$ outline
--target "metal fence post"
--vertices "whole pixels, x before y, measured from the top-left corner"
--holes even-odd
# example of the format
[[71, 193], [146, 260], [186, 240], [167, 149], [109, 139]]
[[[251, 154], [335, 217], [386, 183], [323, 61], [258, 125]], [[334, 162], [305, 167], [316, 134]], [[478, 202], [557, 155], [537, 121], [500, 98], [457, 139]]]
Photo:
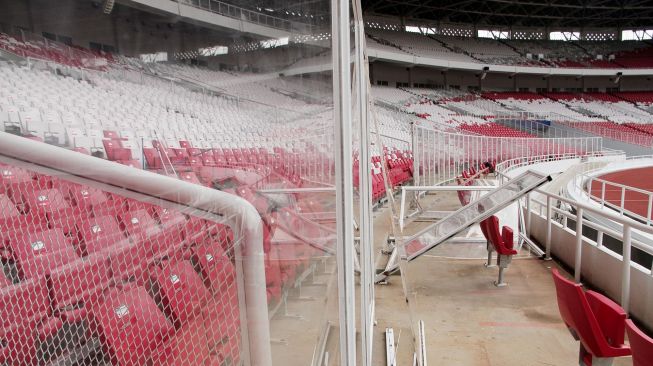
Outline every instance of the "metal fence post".
[[547, 224], [546, 234], [545, 255], [545, 260], [552, 260], [550, 255], [551, 251], [551, 245], [552, 237], [551, 239], [552, 231], [552, 217], [551, 197], [547, 196], [546, 206]]
[[621, 303], [622, 307], [627, 313], [629, 309], [630, 291], [630, 280], [631, 244], [631, 227], [628, 225], [623, 225], [623, 237], [622, 276]]
[[580, 284], [581, 276], [581, 272], [582, 250], [582, 242], [583, 234], [582, 236], [583, 218], [583, 208], [578, 208], [576, 218], [576, 243], [575, 254], [574, 277], [576, 282]]

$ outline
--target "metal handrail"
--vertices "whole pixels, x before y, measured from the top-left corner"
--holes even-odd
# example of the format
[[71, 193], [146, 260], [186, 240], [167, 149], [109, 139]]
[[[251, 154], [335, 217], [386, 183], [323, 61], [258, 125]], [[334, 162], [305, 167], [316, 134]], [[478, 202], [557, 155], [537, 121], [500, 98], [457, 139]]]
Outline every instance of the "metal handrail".
[[[600, 171], [600, 167], [577, 175], [574, 179], [575, 185], [582, 191], [586, 191], [589, 199], [593, 199], [600, 203], [602, 208], [609, 207], [619, 212], [620, 216], [629, 216], [644, 222], [649, 226], [653, 225], [652, 217], [653, 205], [653, 192], [619, 183], [609, 181], [590, 174]], [[647, 215], [643, 216], [625, 208], [625, 200], [627, 192], [633, 192], [647, 196]], [[611, 186], [616, 187], [620, 190], [620, 200], [618, 205], [606, 200], [606, 189]], [[593, 182], [600, 184], [601, 190], [599, 198], [592, 194]], [[650, 157], [645, 156], [643, 157], [630, 157], [629, 160], [640, 159]]]
[[311, 26], [311, 24], [293, 21], [253, 11], [219, 1], [213, 0], [192, 1], [172, 0], [171, 1], [188, 6], [204, 10], [239, 20], [245, 20], [253, 23], [260, 24], [274, 28], [284, 30], [292, 30], [295, 23], [305, 26]]
[[[620, 302], [623, 308], [628, 311], [630, 303], [631, 252], [633, 247], [653, 256], [653, 246], [641, 242], [632, 238], [632, 229], [637, 230], [653, 236], [653, 227], [620, 215], [610, 210], [605, 210], [600, 207], [597, 207], [549, 192], [538, 188], [535, 192], [545, 197], [545, 200], [533, 198], [529, 195], [526, 200], [526, 206], [528, 214], [527, 222], [530, 222], [530, 215], [535, 213], [546, 220], [545, 259], [551, 259], [552, 227], [554, 220], [554, 213], [560, 215], [563, 221], [561, 225], [565, 230], [572, 231], [576, 237], [574, 261], [574, 280], [579, 283], [581, 279], [581, 268], [583, 240], [599, 248], [603, 248], [603, 238], [605, 234], [622, 241], [621, 297]], [[604, 219], [610, 220], [622, 226], [621, 233], [597, 223], [584, 220], [584, 214], [590, 213]], [[597, 231], [597, 240], [583, 236], [583, 230], [577, 230], [583, 226], [592, 228]], [[576, 229], [572, 229], [567, 226], [568, 218], [576, 221]], [[566, 209], [554, 207], [554, 202], [559, 202], [567, 205], [571, 209]], [[507, 179], [511, 179], [504, 172], [497, 172]], [[653, 268], [647, 268], [648, 274], [653, 276]], [[534, 160], [529, 163], [536, 163], [541, 161]], [[532, 203], [538, 204], [536, 208]], [[576, 213], [570, 212], [572, 208]], [[507, 167], [509, 171], [513, 167]], [[531, 229], [527, 225], [527, 230]]]

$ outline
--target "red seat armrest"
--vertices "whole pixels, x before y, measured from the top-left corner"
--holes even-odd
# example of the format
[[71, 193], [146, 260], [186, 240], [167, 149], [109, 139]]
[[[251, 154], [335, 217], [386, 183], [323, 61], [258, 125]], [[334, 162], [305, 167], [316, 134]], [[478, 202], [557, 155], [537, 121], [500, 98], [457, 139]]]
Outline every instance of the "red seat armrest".
[[599, 325], [608, 343], [612, 346], [618, 348], [624, 345], [625, 329], [625, 321], [627, 318], [627, 314], [623, 308], [605, 296], [593, 291], [586, 291], [586, 297], [596, 319], [600, 319]]

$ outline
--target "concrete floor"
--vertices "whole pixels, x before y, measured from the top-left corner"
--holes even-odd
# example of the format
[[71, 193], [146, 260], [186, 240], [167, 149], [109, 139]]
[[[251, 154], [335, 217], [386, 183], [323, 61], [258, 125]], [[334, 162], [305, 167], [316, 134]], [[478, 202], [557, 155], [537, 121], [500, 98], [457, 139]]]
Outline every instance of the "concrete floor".
[[[421, 257], [403, 266], [403, 275], [392, 275], [386, 285], [376, 285], [376, 322], [373, 347], [374, 365], [386, 365], [385, 327], [393, 327], [397, 352], [396, 365], [413, 365], [414, 341], [411, 326], [421, 320], [425, 322], [426, 352], [429, 365], [498, 365], [577, 365], [578, 342], [573, 339], [559, 317], [554, 287], [550, 272], [557, 263], [541, 261], [524, 250], [513, 261], [506, 273], [507, 287], [498, 288], [493, 285], [499, 269], [484, 267], [486, 254], [485, 243], [462, 243], [444, 243]], [[338, 316], [336, 279], [334, 258], [329, 258], [318, 264], [316, 275], [304, 281], [301, 292], [297, 289], [290, 291], [286, 313], [281, 308], [271, 320], [274, 365], [311, 365], [328, 321], [332, 326], [325, 348], [329, 354], [327, 365], [338, 365]], [[374, 244], [378, 268], [382, 268], [387, 261], [387, 256], [380, 253], [389, 235], [393, 235], [390, 210], [387, 204], [374, 213]], [[442, 210], [456, 209], [455, 196], [441, 195], [427, 198], [438, 202]], [[416, 220], [408, 224], [406, 234], [428, 224]], [[632, 365], [630, 357], [615, 361], [616, 366]]]
[[[421, 257], [403, 266], [401, 275], [391, 276], [387, 285], [376, 286], [376, 315], [378, 323], [375, 334], [375, 365], [386, 365], [384, 332], [386, 327], [393, 327], [397, 344], [397, 365], [412, 365], [414, 348], [411, 326], [421, 320], [425, 323], [426, 354], [429, 365], [578, 365], [578, 343], [574, 340], [560, 319], [550, 270], [558, 265], [552, 261], [547, 262], [534, 257], [524, 250], [514, 259], [506, 273], [507, 287], [499, 288], [492, 285], [498, 274], [498, 268], [485, 268], [486, 245], [477, 243], [444, 243]], [[436, 199], [447, 209], [454, 208], [453, 198], [440, 196]], [[632, 365], [630, 357], [615, 361], [615, 366]], [[408, 224], [406, 232], [414, 231], [414, 226], [424, 226], [420, 221]], [[387, 219], [383, 213], [376, 220]], [[378, 235], [381, 228], [375, 224]]]

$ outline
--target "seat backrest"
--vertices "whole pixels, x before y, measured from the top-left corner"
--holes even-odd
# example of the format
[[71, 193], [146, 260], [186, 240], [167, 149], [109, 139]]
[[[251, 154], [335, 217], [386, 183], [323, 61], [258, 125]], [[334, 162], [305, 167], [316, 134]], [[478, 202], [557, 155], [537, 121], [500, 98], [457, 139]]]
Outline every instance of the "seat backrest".
[[648, 336], [640, 329], [635, 325], [633, 321], [629, 319], [630, 320], [626, 320], [626, 331], [628, 335], [628, 338], [632, 352], [633, 364], [635, 366], [649, 366], [653, 365], [653, 338]]
[[494, 215], [483, 221], [485, 224], [480, 229], [485, 229], [484, 234], [486, 238], [494, 247], [497, 252], [502, 255], [514, 255], [518, 252], [512, 248], [512, 238], [513, 234], [512, 229], [504, 225], [503, 232], [500, 232], [499, 220], [497, 216]]
[[503, 226], [502, 231], [502, 248], [506, 253], [504, 254], [517, 254], [515, 250], [513, 249], [514, 241], [514, 234], [513, 230], [509, 227], [507, 226]]
[[499, 230], [499, 220], [497, 216], [494, 215], [484, 220], [485, 224], [485, 230], [487, 240], [494, 246], [495, 250], [499, 249], [501, 245], [501, 238]]
[[552, 269], [552, 274], [556, 290], [559, 310], [562, 318], [568, 327], [579, 337], [581, 342], [588, 352], [597, 357], [605, 353], [602, 351], [609, 347], [607, 342], [591, 309], [581, 285], [564, 278], [556, 269]]

